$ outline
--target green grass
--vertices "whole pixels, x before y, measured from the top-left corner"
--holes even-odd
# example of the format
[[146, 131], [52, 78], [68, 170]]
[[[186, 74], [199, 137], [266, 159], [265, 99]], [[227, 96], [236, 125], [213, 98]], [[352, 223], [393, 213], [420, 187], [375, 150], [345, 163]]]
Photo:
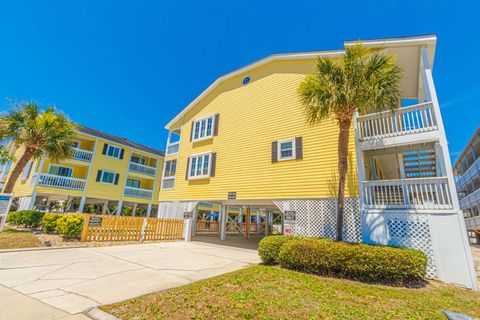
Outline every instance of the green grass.
[[185, 286], [102, 307], [102, 309], [124, 320], [131, 319], [295, 319], [446, 319], [442, 314], [443, 310], [465, 313], [473, 317], [480, 317], [480, 294], [435, 282], [420, 289], [410, 289], [368, 284], [347, 280], [321, 277], [268, 266], [255, 266]]
[[42, 242], [34, 235], [28, 231], [22, 231], [9, 228], [5, 228], [3, 232], [0, 232], [0, 249], [8, 249], [23, 248], [38, 247], [43, 246]]

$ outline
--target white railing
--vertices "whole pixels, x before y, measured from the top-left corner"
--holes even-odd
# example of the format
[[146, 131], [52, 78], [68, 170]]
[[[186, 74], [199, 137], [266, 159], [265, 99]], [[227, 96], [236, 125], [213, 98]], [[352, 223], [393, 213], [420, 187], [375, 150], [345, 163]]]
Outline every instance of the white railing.
[[397, 109], [393, 111], [387, 111], [365, 115], [357, 118], [358, 131], [360, 140], [363, 141], [384, 138], [422, 132], [437, 130], [437, 123], [432, 102], [428, 102], [412, 106]]
[[131, 162], [129, 166], [129, 170], [135, 172], [141, 173], [143, 174], [155, 176], [156, 172], [156, 168], [145, 165], [139, 163]]
[[91, 161], [93, 156], [93, 152], [90, 151], [77, 148], [72, 148], [71, 158], [72, 156], [72, 158], [77, 160], [89, 162]]
[[126, 196], [141, 198], [151, 198], [153, 194], [153, 190], [149, 189], [138, 188], [130, 187], [125, 187], [124, 194]]
[[175, 181], [175, 177], [174, 176], [172, 177], [165, 177], [163, 178], [161, 188], [164, 189], [170, 189], [174, 188]]
[[465, 218], [465, 222], [467, 230], [480, 230], [480, 216], [474, 216], [476, 217]]
[[37, 185], [44, 186], [60, 188], [76, 190], [85, 190], [86, 181], [85, 179], [81, 179], [54, 175], [48, 174], [40, 174], [37, 178]]
[[364, 209], [412, 209], [417, 210], [432, 209], [436, 210], [453, 209], [452, 200], [449, 190], [447, 177], [436, 177], [434, 178], [424, 178], [408, 179], [390, 180], [368, 181], [363, 181], [363, 189]]
[[462, 176], [458, 179], [457, 184], [457, 189], [459, 190], [463, 188], [463, 186], [473, 178], [479, 174], [480, 170], [480, 158], [477, 158], [475, 162], [468, 168]]
[[178, 153], [179, 149], [179, 142], [173, 142], [175, 143], [168, 144], [167, 147], [166, 151], [166, 155], [173, 155]]
[[463, 210], [477, 203], [480, 203], [480, 189], [477, 189], [477, 190], [469, 194], [463, 198], [459, 200], [460, 208]]

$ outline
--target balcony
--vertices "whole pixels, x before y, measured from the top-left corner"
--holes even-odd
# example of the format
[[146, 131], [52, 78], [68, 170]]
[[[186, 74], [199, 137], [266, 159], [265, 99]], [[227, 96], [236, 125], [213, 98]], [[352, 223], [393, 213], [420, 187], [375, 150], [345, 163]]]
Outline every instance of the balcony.
[[461, 199], [460, 200], [460, 208], [463, 210], [475, 204], [480, 202], [480, 189], [477, 189], [477, 190], [473, 192]]
[[166, 155], [174, 155], [178, 153], [179, 149], [179, 142], [175, 142], [167, 145], [166, 151]]
[[466, 183], [476, 176], [478, 176], [480, 172], [480, 158], [477, 158], [475, 162], [471, 165], [463, 175], [458, 179], [457, 184], [457, 188], [458, 190], [462, 190]]
[[[411, 135], [418, 134], [427, 135], [425, 140], [433, 140], [431, 133], [437, 130], [437, 121], [432, 102], [428, 102], [398, 109], [391, 111], [387, 111], [365, 115], [357, 118], [357, 132], [358, 140], [371, 147], [376, 147], [379, 140], [383, 142], [387, 139], [395, 138], [400, 143], [404, 142], [407, 143], [413, 140], [423, 140], [421, 139], [413, 139]], [[403, 136], [407, 138], [405, 141], [402, 141]]]
[[40, 174], [37, 178], [37, 185], [42, 186], [52, 187], [59, 188], [74, 190], [85, 190], [86, 180], [82, 179], [53, 175], [49, 174]]
[[445, 177], [435, 177], [433, 178], [421, 178], [390, 180], [368, 181], [363, 181], [363, 209], [373, 210], [377, 209], [382, 210], [449, 210], [453, 209], [452, 198], [448, 186], [448, 179]]
[[134, 197], [139, 198], [151, 199], [153, 194], [153, 190], [149, 189], [138, 188], [130, 187], [125, 187], [124, 194], [126, 196]]
[[72, 151], [71, 158], [78, 160], [87, 162], [91, 162], [91, 161], [93, 157], [93, 152], [90, 151], [77, 148], [72, 148]]
[[154, 176], [156, 175], [156, 168], [141, 164], [140, 163], [130, 162], [129, 169], [129, 171], [135, 172], [147, 175]]
[[474, 217], [467, 218], [465, 219], [466, 229], [469, 230], [480, 230], [480, 216], [476, 216]]

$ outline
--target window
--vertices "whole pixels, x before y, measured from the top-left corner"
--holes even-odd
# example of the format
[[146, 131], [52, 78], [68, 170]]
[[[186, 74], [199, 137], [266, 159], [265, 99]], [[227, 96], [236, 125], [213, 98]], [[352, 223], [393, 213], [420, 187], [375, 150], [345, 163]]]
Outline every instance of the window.
[[108, 146], [106, 154], [108, 156], [116, 158], [120, 158], [121, 150], [121, 148], [115, 146], [109, 145]]
[[174, 160], [170, 160], [165, 162], [164, 178], [165, 177], [170, 177], [175, 176], [176, 171], [177, 161], [175, 158]]
[[26, 180], [30, 174], [32, 167], [33, 161], [29, 161], [25, 167], [24, 168], [21, 175], [21, 180]]
[[127, 187], [136, 188], [140, 188], [140, 181], [138, 180], [128, 178], [126, 184]]
[[112, 184], [115, 182], [115, 178], [116, 174], [112, 172], [106, 171], [102, 171], [101, 177], [100, 181], [103, 183]]
[[215, 123], [214, 116], [210, 116], [210, 117], [195, 121], [193, 125], [193, 134], [192, 141], [195, 141], [205, 139], [213, 136]]
[[278, 142], [278, 150], [279, 160], [288, 160], [295, 159], [295, 139], [286, 139], [288, 140], [283, 140]]
[[72, 177], [73, 173], [73, 169], [72, 168], [55, 165], [50, 165], [48, 171], [49, 174], [59, 176], [68, 177]]
[[210, 177], [210, 169], [211, 157], [211, 153], [207, 153], [205, 154], [204, 154], [193, 156], [190, 159], [189, 171], [188, 178], [203, 178]]

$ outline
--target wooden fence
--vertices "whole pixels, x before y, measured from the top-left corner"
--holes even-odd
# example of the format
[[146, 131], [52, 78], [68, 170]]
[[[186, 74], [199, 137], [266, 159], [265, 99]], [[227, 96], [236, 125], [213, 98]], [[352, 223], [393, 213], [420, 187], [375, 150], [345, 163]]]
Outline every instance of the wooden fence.
[[81, 241], [132, 241], [155, 240], [174, 240], [183, 238], [184, 224], [184, 220], [176, 219], [167, 219], [121, 216], [97, 215], [90, 215], [86, 214], [84, 217], [84, 224], [81, 239]]
[[219, 222], [215, 221], [205, 220], [197, 220], [196, 223], [196, 229], [195, 231], [196, 235], [215, 235], [219, 234]]

